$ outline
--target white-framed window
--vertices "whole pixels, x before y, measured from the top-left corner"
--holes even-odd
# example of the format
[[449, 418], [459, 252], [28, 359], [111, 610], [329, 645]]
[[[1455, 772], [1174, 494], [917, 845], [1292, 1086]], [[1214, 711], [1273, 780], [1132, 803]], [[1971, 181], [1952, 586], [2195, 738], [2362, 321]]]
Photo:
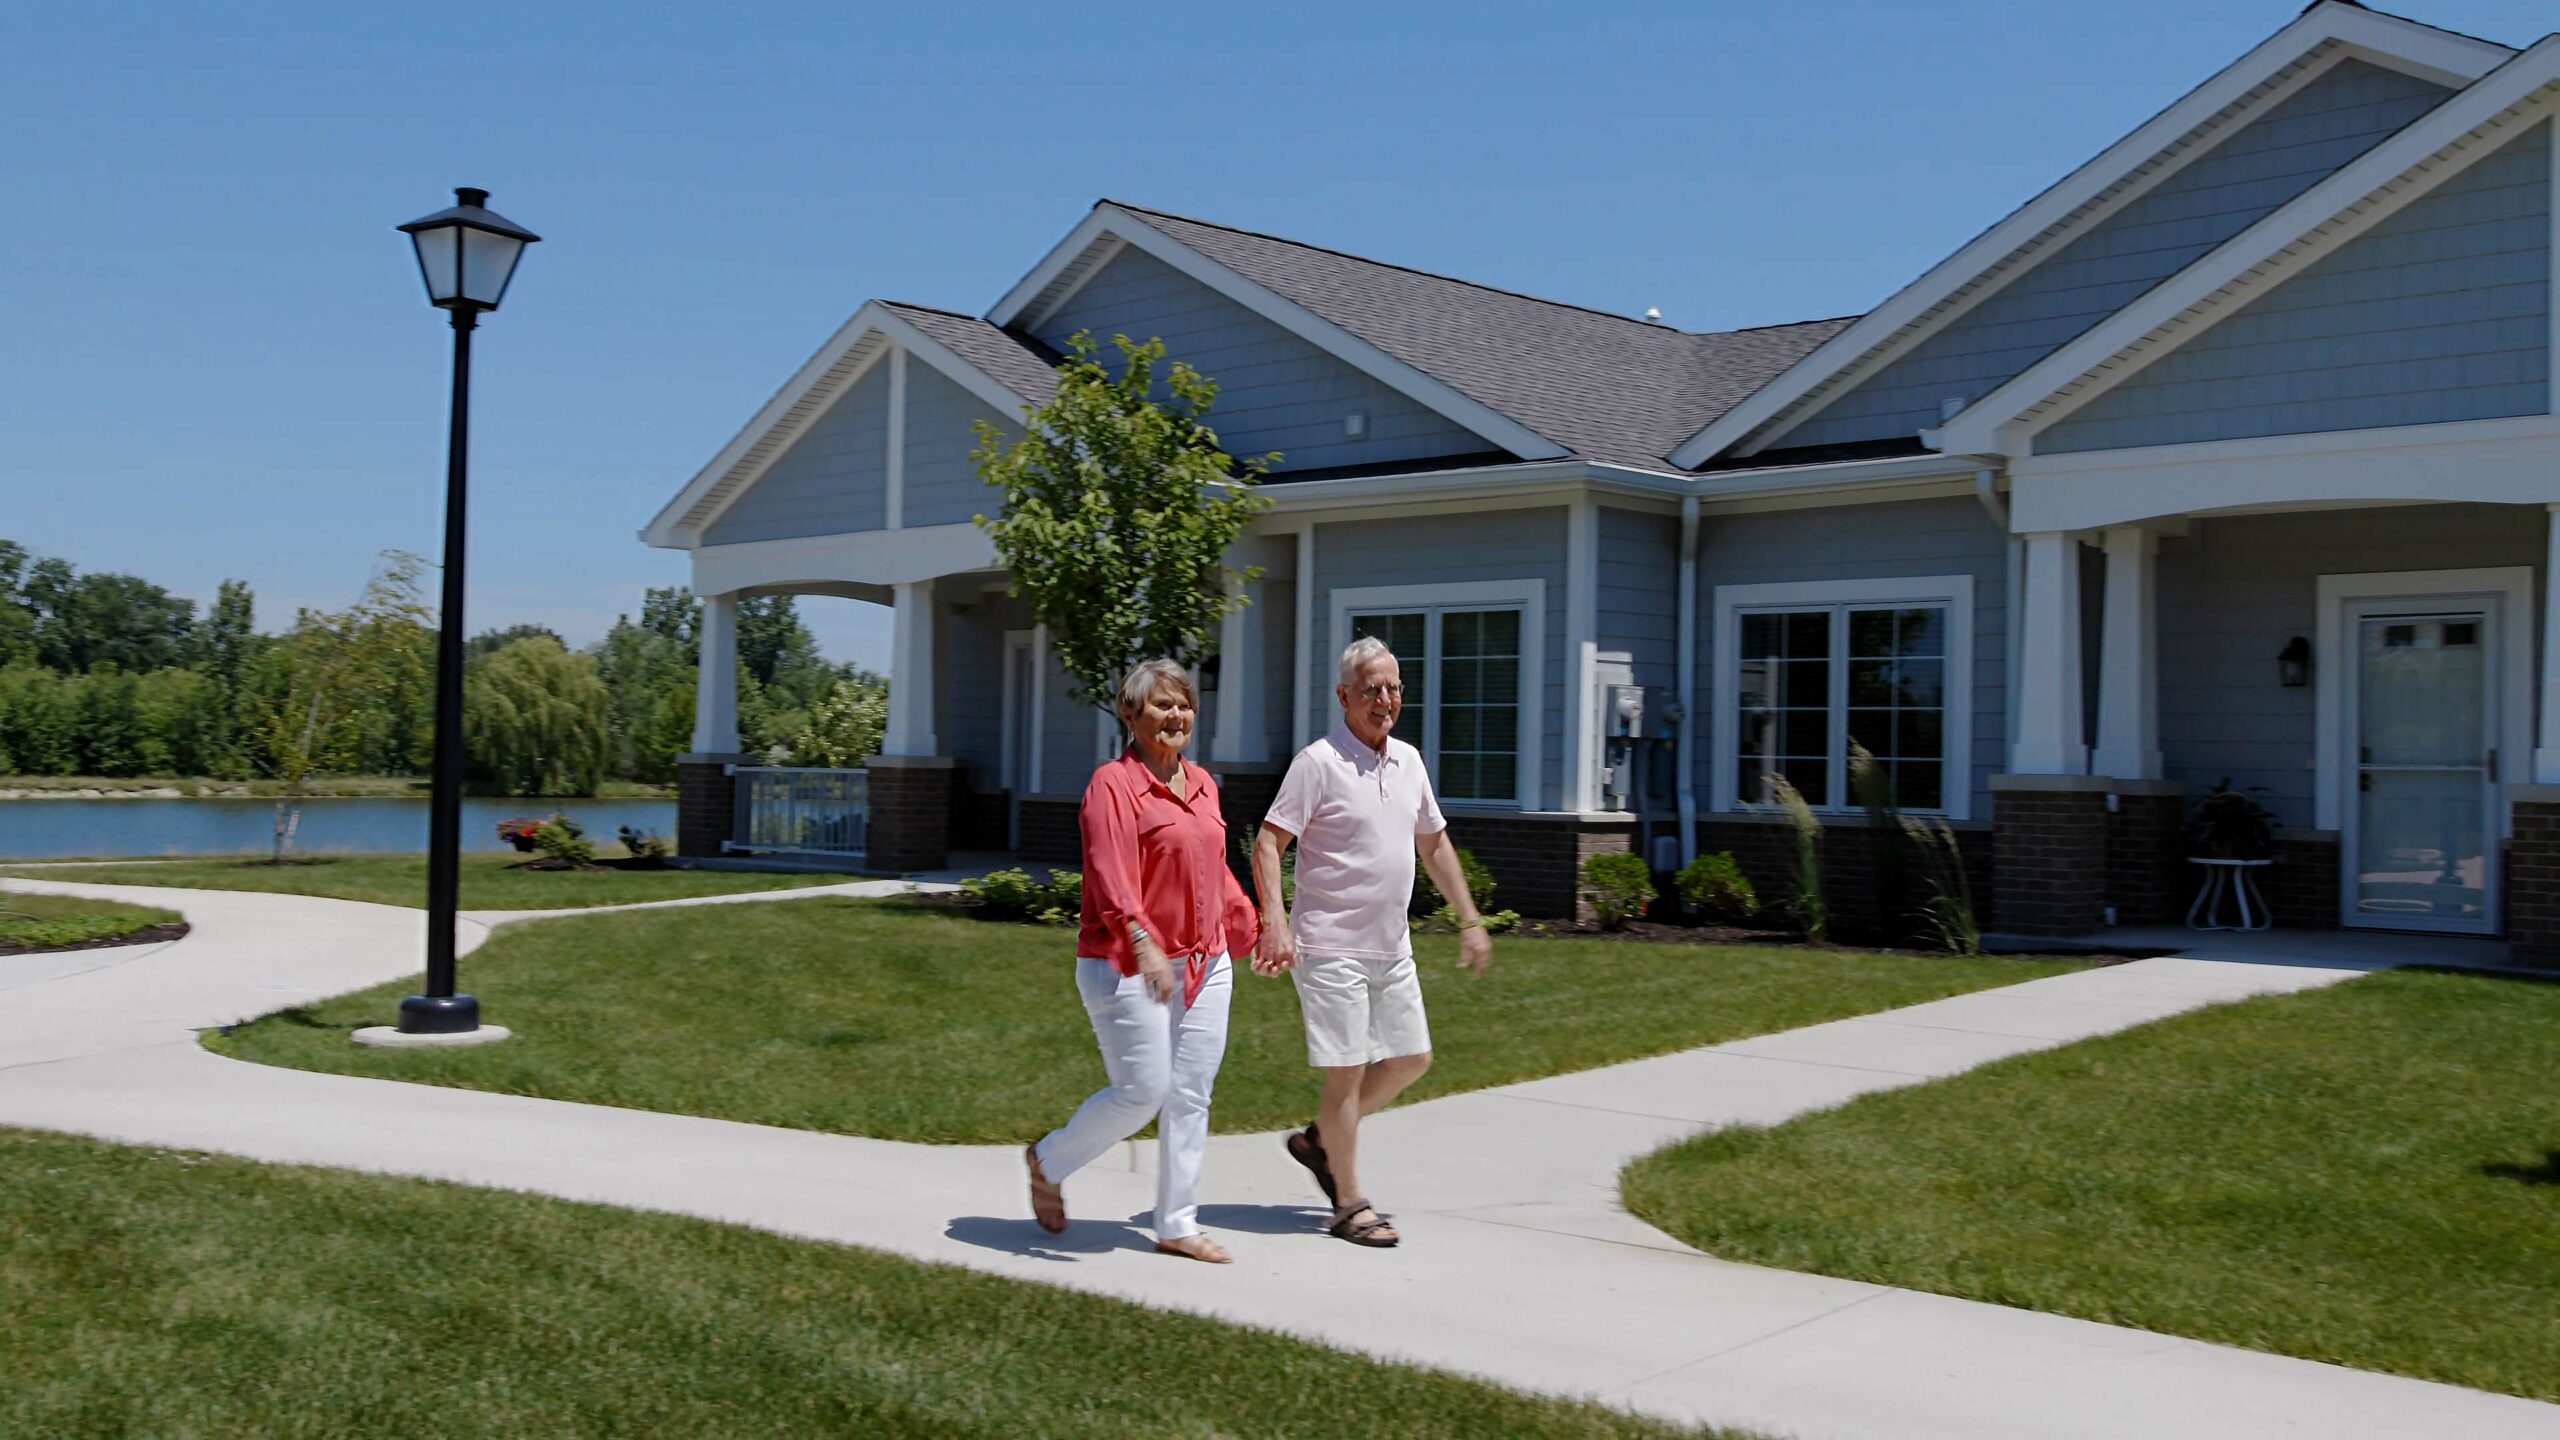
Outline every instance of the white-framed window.
[[1399, 658], [1406, 697], [1396, 733], [1423, 754], [1439, 798], [1448, 803], [1528, 808], [1537, 794], [1543, 725], [1544, 581], [1529, 580], [1335, 589], [1331, 595], [1333, 645], [1315, 661], [1324, 667], [1324, 704], [1332, 706], [1333, 667], [1342, 647], [1364, 634], [1380, 637]]
[[1940, 576], [1724, 586], [1715, 589], [1714, 805], [1725, 812], [1766, 803], [1765, 777], [1779, 775], [1793, 784], [1814, 810], [1835, 813], [1859, 808], [1848, 775], [1852, 741], [1866, 748], [1883, 770], [1900, 809], [1965, 819], [1971, 791], [1972, 576]]

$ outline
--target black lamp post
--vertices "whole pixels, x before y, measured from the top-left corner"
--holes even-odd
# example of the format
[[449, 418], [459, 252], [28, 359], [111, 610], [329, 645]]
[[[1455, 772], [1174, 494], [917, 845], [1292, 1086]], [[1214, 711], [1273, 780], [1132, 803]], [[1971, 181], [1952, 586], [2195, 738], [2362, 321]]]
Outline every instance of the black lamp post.
[[399, 1009], [398, 1031], [420, 1035], [462, 1034], [479, 1029], [477, 998], [456, 992], [455, 919], [458, 884], [459, 806], [462, 777], [463, 617], [470, 340], [480, 312], [497, 310], [525, 246], [540, 238], [485, 208], [487, 191], [463, 186], [455, 191], [458, 204], [396, 228], [411, 237], [431, 304], [450, 313], [454, 344], [429, 843], [427, 954], [424, 993], [404, 998]]

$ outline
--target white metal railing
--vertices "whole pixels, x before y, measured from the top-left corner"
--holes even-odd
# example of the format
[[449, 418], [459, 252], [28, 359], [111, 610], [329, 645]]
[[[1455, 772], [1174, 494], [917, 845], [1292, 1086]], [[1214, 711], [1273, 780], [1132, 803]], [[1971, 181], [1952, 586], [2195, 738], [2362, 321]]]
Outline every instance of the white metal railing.
[[735, 781], [733, 837], [724, 843], [723, 850], [861, 857], [866, 852], [868, 771], [860, 769], [733, 765], [726, 768]]

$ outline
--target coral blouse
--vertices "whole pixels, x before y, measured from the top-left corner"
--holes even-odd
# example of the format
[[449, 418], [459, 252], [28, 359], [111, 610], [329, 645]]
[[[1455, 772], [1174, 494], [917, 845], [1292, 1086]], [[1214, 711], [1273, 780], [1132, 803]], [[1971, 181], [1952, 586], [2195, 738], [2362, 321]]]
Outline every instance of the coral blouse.
[[1250, 954], [1258, 934], [1258, 917], [1226, 861], [1226, 829], [1214, 780], [1195, 763], [1181, 760], [1187, 792], [1178, 796], [1152, 773], [1132, 747], [1095, 770], [1079, 807], [1084, 862], [1078, 955], [1110, 961], [1121, 975], [1138, 974], [1135, 950], [1127, 932], [1132, 921], [1147, 931], [1168, 959], [1182, 965], [1184, 1003], [1195, 1000], [1214, 955]]

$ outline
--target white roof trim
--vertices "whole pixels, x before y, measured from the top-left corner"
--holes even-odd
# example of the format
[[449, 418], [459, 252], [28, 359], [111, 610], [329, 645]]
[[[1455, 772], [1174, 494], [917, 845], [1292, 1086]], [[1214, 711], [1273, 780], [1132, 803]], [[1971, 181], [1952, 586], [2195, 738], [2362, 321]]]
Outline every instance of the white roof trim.
[[691, 548], [722, 512], [760, 478], [775, 460], [892, 346], [907, 350], [1001, 413], [1018, 417], [1029, 402], [905, 319], [894, 307], [875, 300], [866, 302], [640, 532], [646, 544], [667, 548]]
[[1107, 237], [1141, 250], [1511, 453], [1530, 460], [1561, 458], [1571, 453], [1557, 443], [1375, 346], [1321, 316], [1191, 249], [1134, 213], [1106, 203], [1097, 207], [987, 314], [996, 326], [1012, 325], [1028, 313], [1049, 314], [1098, 267], [1090, 255]]
[[2513, 49], [2330, 0], [2323, 0], [2211, 78], [1985, 232], [1682, 444], [1669, 458], [1684, 468], [1696, 468], [1733, 449], [1775, 438], [1780, 424], [1800, 417], [1962, 315], [1971, 299], [1997, 285], [2100, 216], [2128, 203], [2204, 152], [2234, 121], [2346, 57], [2360, 58], [2456, 87], [2466, 86], [2516, 56]]
[[2052, 423], [2100, 390], [2120, 382], [2200, 332], [2227, 307], [2242, 302], [2361, 234], [2552, 112], [2552, 94], [2560, 89], [2560, 34], [2546, 39], [2000, 387], [1941, 427], [1940, 446], [1949, 453], [2024, 453], [2024, 432]]

